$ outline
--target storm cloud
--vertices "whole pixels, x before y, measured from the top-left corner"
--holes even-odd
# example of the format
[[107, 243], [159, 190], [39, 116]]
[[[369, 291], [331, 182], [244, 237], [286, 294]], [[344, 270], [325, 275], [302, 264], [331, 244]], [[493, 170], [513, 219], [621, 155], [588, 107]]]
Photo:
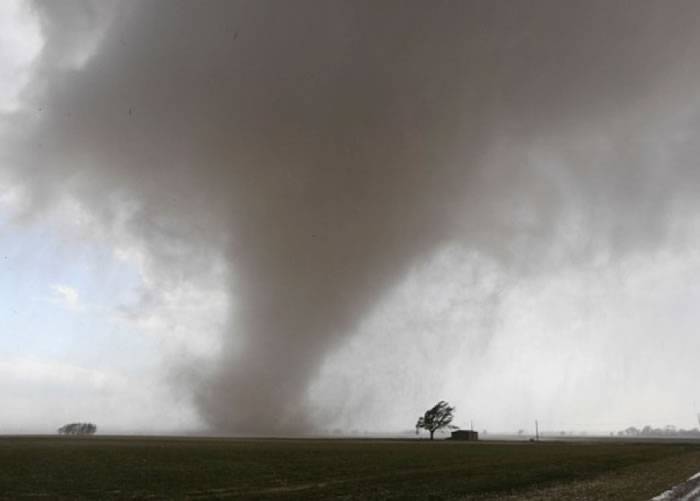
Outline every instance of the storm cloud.
[[49, 209], [68, 193], [107, 227], [124, 212], [129, 230], [143, 241], [169, 280], [188, 280], [209, 272], [213, 255], [222, 257], [232, 308], [216, 359], [187, 376], [197, 409], [212, 431], [224, 433], [293, 433], [311, 430], [307, 392], [324, 362], [410, 269], [448, 244], [485, 256], [513, 280], [668, 245], [684, 245], [684, 227], [697, 217], [698, 55], [700, 51], [700, 6], [697, 2], [553, 1], [357, 1], [252, 1], [34, 2], [45, 40], [21, 109], [2, 115], [2, 158], [11, 179], [27, 189], [27, 215]]

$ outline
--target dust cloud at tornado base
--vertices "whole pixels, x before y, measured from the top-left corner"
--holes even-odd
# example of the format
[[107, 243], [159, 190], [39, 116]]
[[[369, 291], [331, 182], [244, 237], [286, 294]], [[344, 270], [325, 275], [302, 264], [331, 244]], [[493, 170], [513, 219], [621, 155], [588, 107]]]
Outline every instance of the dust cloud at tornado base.
[[[81, 1], [33, 3], [45, 41], [23, 98], [26, 106], [2, 118], [2, 156], [11, 180], [27, 191], [24, 219], [48, 210], [68, 195], [107, 228], [120, 224], [147, 249], [161, 286], [211, 275], [213, 262], [220, 258], [232, 307], [214, 360], [184, 362], [177, 384], [187, 384], [201, 417], [212, 431], [227, 433], [297, 433], [318, 427], [307, 393], [326, 361], [409, 273], [447, 247], [491, 265], [506, 287], [557, 272], [690, 245], [696, 219], [698, 103], [697, 97], [700, 6], [694, 2], [375, 2], [171, 2], [105, 3]], [[488, 292], [475, 306], [484, 316], [482, 327], [489, 332], [499, 309], [490, 304], [493, 288], [477, 270], [472, 287]], [[490, 343], [488, 332], [474, 343]]]

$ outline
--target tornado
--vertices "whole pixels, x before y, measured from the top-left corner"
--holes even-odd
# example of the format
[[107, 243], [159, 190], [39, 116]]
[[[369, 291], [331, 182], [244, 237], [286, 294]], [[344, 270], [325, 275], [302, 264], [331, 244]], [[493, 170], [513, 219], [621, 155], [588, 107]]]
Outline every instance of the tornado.
[[[700, 4], [696, 2], [426, 1], [148, 1], [139, 2], [38, 1], [31, 4], [45, 40], [24, 95], [26, 106], [1, 116], [3, 168], [28, 191], [28, 214], [49, 210], [65, 193], [77, 198], [105, 227], [113, 223], [117, 209], [129, 204], [128, 226], [170, 275], [184, 280], [205, 272], [211, 251], [223, 257], [232, 311], [220, 336], [222, 346], [213, 359], [193, 370], [188, 387], [197, 409], [211, 432], [226, 434], [294, 434], [314, 431], [306, 393], [326, 357], [340, 346], [394, 284], [443, 245], [459, 245], [489, 257], [513, 278], [542, 273], [568, 262], [586, 262], [602, 252], [623, 254], [657, 246], [668, 238], [669, 220], [697, 213], [693, 193], [700, 177], [691, 160], [696, 148], [689, 142], [673, 147], [671, 155], [653, 156], [671, 140], [658, 134], [664, 120], [675, 120], [697, 96]], [[574, 230], [590, 234], [590, 242], [556, 255], [550, 251]], [[687, 133], [697, 132], [698, 121], [687, 117]]]

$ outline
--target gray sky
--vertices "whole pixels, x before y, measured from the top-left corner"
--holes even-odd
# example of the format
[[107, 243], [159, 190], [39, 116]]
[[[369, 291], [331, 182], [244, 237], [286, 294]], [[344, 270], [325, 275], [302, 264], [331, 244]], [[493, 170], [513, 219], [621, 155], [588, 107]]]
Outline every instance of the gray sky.
[[441, 398], [458, 405], [457, 420], [491, 429], [527, 428], [536, 417], [552, 429], [619, 429], [631, 424], [695, 426], [698, 339], [695, 277], [699, 270], [697, 185], [699, 5], [695, 2], [339, 2], [96, 2], [86, 1], [6, 2], [0, 14], [4, 37], [0, 63], [0, 199], [5, 283], [0, 371], [14, 398], [5, 430], [39, 429], [71, 415], [119, 430], [206, 430], [222, 433], [296, 433], [336, 429], [400, 430], [410, 428], [418, 414]]

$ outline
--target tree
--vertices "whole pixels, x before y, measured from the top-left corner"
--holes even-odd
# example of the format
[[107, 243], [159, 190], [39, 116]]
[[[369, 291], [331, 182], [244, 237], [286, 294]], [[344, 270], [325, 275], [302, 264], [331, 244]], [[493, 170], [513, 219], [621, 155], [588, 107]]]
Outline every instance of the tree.
[[91, 435], [96, 433], [97, 427], [94, 423], [71, 423], [63, 426], [57, 430], [59, 434], [66, 435]]
[[427, 410], [423, 416], [419, 418], [416, 424], [416, 433], [418, 434], [420, 429], [426, 429], [430, 434], [430, 440], [433, 440], [434, 432], [442, 428], [457, 429], [457, 427], [450, 424], [453, 419], [454, 407], [450, 407], [446, 401], [440, 401], [430, 409]]

